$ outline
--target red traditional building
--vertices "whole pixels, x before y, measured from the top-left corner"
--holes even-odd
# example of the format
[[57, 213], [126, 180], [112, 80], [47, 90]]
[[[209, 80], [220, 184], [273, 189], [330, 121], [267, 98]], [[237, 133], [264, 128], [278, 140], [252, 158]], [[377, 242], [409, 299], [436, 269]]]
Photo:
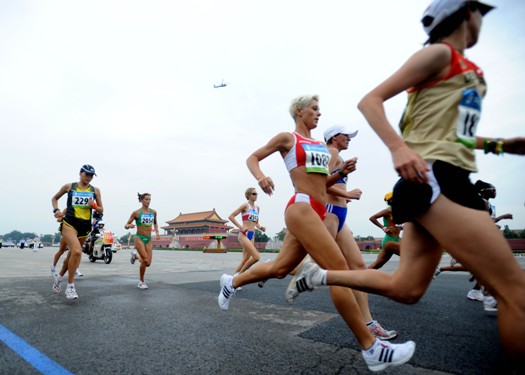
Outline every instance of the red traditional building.
[[228, 233], [233, 227], [225, 224], [229, 221], [227, 220], [223, 220], [213, 208], [211, 211], [207, 211], [184, 214], [180, 213], [178, 217], [167, 222], [168, 226], [161, 227], [170, 235], [200, 235], [202, 238], [202, 235], [211, 233], [216, 234], [221, 234]]
[[[155, 237], [152, 238], [153, 246], [158, 247], [167, 247], [197, 249], [213, 249], [218, 247], [218, 243], [217, 239], [211, 238], [204, 238], [206, 235], [211, 237], [218, 236], [222, 237], [221, 244], [221, 249], [236, 248], [243, 248], [238, 241], [239, 229], [227, 224], [228, 220], [222, 219], [216, 211], [213, 209], [208, 211], [189, 213], [185, 214], [181, 213], [176, 218], [166, 222], [168, 225], [161, 227], [165, 232], [158, 241]], [[262, 242], [256, 242], [255, 247], [261, 250], [265, 248], [266, 243]]]
[[204, 235], [217, 235], [228, 236], [222, 241], [223, 247], [240, 247], [235, 234], [229, 232], [234, 227], [227, 225], [228, 220], [223, 220], [213, 208], [211, 211], [198, 212], [185, 214], [181, 213], [174, 219], [167, 222], [168, 225], [162, 227], [173, 239], [173, 246], [183, 248], [205, 248], [215, 247], [217, 241], [213, 239], [204, 239]]

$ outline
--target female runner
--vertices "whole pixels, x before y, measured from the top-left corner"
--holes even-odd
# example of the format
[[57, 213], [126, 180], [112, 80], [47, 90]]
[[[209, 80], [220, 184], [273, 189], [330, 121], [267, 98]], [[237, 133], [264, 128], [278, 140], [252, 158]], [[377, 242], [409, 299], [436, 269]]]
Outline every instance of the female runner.
[[[138, 228], [134, 237], [134, 242], [136, 251], [132, 251], [130, 262], [134, 264], [137, 259], [140, 261], [139, 275], [139, 281], [137, 287], [140, 289], [148, 289], [148, 287], [144, 280], [146, 268], [150, 266], [152, 261], [152, 250], [153, 246], [151, 233], [153, 227], [158, 240], [160, 237], [157, 220], [157, 212], [150, 208], [151, 194], [147, 193], [142, 194], [138, 193], [138, 199], [142, 206], [140, 209], [133, 211], [128, 221], [125, 225], [125, 229]], [[136, 224], [132, 224], [134, 220]]]

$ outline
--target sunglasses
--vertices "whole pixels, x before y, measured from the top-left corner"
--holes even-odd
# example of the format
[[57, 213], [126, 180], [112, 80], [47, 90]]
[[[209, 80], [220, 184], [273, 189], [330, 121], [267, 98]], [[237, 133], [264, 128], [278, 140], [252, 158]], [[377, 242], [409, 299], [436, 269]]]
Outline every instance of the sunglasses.
[[257, 196], [259, 194], [255, 192], [252, 192], [251, 195], [253, 195]]
[[95, 174], [91, 173], [84, 172], [85, 175], [91, 177], [95, 176], [93, 175]]

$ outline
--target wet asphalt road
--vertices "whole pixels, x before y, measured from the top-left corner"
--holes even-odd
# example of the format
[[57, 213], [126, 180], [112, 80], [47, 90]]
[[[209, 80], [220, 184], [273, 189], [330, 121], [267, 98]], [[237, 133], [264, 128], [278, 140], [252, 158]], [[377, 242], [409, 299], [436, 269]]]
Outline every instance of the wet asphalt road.
[[[53, 293], [49, 266], [55, 249], [47, 248], [37, 251], [1, 248], [0, 253], [0, 326], [68, 372], [79, 374], [370, 374], [361, 357], [357, 341], [336, 312], [326, 288], [301, 295], [294, 306], [287, 305], [283, 296], [289, 279], [268, 281], [263, 289], [251, 284], [236, 294], [227, 312], [220, 311], [217, 304], [220, 274], [232, 271], [240, 260], [240, 253], [210, 254], [194, 252], [154, 251], [153, 264], [146, 274], [146, 281], [150, 288], [144, 291], [137, 288], [138, 266], [129, 264], [129, 249], [115, 254], [113, 262], [107, 265], [100, 261], [92, 264], [84, 257], [80, 267], [85, 276], [77, 278], [75, 285], [80, 298], [72, 301]], [[397, 330], [402, 334], [396, 341], [414, 340], [417, 345], [415, 355], [408, 364], [381, 372], [387, 374], [512, 374], [498, 338], [495, 315], [484, 312], [482, 303], [469, 301], [464, 297], [471, 286], [466, 273], [442, 274], [434, 280], [424, 298], [417, 305], [407, 306], [378, 296], [370, 295], [370, 304], [373, 316], [388, 328]], [[5, 337], [0, 342], [0, 374], [40, 374], [31, 364], [40, 360], [22, 355], [8, 348]], [[398, 265], [395, 257], [383, 270], [390, 272]], [[262, 261], [273, 258], [275, 254], [262, 254]], [[365, 255], [365, 261], [370, 264], [375, 255]], [[449, 258], [445, 255], [441, 264], [448, 264]], [[525, 258], [518, 258], [521, 264], [525, 266]]]

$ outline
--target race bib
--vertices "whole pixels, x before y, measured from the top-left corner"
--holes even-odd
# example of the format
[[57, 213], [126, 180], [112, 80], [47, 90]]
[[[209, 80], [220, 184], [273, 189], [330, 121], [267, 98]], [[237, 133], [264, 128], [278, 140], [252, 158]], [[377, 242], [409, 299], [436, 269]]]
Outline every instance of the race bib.
[[305, 166], [307, 173], [316, 173], [329, 174], [328, 166], [331, 156], [326, 146], [319, 144], [302, 144], [302, 146], [306, 155]]
[[94, 197], [94, 193], [92, 192], [84, 192], [72, 191], [72, 206], [76, 208], [85, 208], [89, 207], [89, 206], [88, 202], [90, 198], [93, 199]]
[[154, 215], [152, 214], [142, 214], [141, 219], [141, 225], [146, 226], [152, 226], [154, 223]]
[[256, 210], [250, 209], [248, 212], [248, 218], [247, 216], [246, 220], [251, 221], [259, 221], [259, 212]]
[[463, 96], [460, 102], [458, 110], [458, 117], [456, 123], [456, 131], [457, 141], [470, 148], [475, 148], [476, 144], [476, 131], [479, 121], [481, 113], [481, 105], [482, 99], [476, 89], [471, 88], [463, 90]]

